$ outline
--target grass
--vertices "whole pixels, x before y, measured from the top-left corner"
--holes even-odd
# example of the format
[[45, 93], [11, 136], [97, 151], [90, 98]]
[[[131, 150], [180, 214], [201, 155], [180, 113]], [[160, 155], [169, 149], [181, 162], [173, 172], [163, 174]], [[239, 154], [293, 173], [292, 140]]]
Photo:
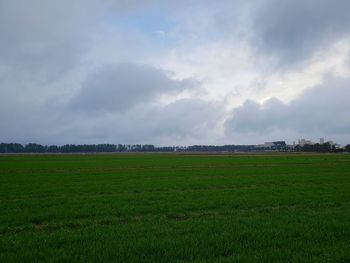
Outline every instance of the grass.
[[0, 156], [0, 262], [307, 262], [350, 262], [350, 155], [283, 154], [279, 155], [234, 155], [119, 154], [113, 155], [68, 155]]

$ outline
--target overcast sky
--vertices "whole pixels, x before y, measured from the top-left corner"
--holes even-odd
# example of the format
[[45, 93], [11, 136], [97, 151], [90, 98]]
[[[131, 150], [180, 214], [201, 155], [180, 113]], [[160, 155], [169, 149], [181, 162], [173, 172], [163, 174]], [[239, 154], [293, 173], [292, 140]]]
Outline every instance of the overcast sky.
[[346, 0], [167, 0], [0, 0], [0, 141], [9, 142], [53, 144], [76, 143], [150, 143], [158, 145], [219, 144], [246, 144], [277, 140], [296, 141], [301, 137], [317, 141], [322, 137], [343, 144], [350, 142], [350, 1]]

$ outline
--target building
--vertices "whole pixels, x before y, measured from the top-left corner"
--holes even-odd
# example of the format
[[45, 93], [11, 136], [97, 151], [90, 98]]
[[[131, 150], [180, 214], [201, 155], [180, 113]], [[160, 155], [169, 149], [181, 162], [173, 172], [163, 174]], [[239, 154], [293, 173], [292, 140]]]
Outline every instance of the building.
[[268, 148], [269, 148], [273, 147], [274, 143], [272, 142], [264, 142], [263, 147]]
[[305, 145], [313, 145], [314, 143], [310, 140], [303, 139], [299, 139], [298, 141], [298, 145], [302, 147]]
[[279, 150], [287, 148], [285, 147], [287, 146], [285, 141], [277, 141], [273, 142], [266, 142], [262, 145], [263, 147], [264, 148], [268, 148], [274, 150]]
[[284, 141], [275, 141], [274, 143], [273, 141], [273, 146], [277, 148], [282, 148], [286, 147], [286, 142]]

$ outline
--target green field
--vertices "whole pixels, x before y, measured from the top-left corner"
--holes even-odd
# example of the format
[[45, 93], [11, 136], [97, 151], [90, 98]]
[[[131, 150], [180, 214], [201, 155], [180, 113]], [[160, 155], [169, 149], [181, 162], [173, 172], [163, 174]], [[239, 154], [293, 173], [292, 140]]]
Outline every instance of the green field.
[[246, 155], [111, 154], [107, 155], [66, 155], [0, 156], [0, 262], [208, 262], [350, 262], [350, 155], [312, 154]]

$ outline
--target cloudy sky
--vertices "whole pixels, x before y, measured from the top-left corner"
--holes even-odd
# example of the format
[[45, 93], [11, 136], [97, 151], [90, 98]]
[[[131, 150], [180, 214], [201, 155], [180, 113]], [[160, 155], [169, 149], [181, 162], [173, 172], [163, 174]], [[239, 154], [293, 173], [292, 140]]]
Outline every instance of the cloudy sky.
[[158, 145], [221, 144], [245, 144], [284, 139], [289, 143], [300, 138], [316, 140], [322, 137], [344, 144], [350, 141], [350, 0], [169, 0], [0, 0], [0, 141], [9, 142], [53, 144], [77, 143], [151, 143]]

